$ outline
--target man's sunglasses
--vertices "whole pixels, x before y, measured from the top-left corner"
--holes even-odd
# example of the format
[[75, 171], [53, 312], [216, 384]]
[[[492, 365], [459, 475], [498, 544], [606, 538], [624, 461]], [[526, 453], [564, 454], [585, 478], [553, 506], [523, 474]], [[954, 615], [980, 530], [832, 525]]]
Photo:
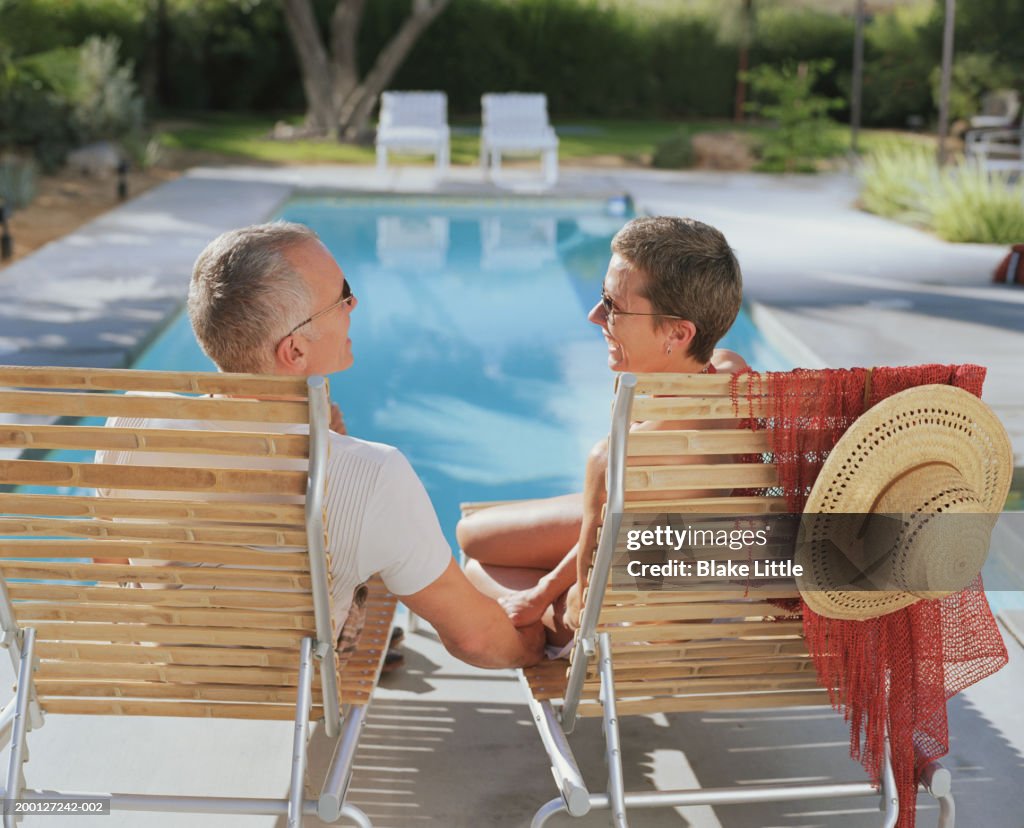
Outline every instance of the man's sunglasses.
[[355, 298], [350, 286], [349, 282], [346, 278], [343, 285], [341, 298], [336, 302], [307, 318], [292, 328], [282, 339], [286, 338], [294, 333], [302, 327], [312, 322], [318, 318], [343, 305], [351, 305]]

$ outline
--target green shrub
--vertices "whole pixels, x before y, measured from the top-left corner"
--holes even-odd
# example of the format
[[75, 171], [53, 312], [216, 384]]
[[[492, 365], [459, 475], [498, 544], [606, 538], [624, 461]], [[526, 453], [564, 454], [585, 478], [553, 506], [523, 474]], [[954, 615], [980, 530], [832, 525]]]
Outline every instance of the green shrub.
[[866, 158], [859, 171], [861, 186], [860, 200], [864, 208], [870, 212], [904, 222], [927, 226], [930, 220], [928, 206], [938, 184], [939, 174], [934, 154], [930, 149], [923, 147], [897, 147], [872, 153]]
[[0, 148], [11, 150], [24, 150], [32, 153], [46, 171], [58, 167], [76, 139], [70, 122], [70, 108], [66, 99], [52, 89], [37, 73], [38, 67], [26, 66], [13, 59], [9, 50], [0, 47]]
[[105, 38], [89, 37], [79, 51], [78, 77], [71, 96], [73, 123], [83, 143], [100, 139], [121, 140], [130, 136], [134, 139], [143, 132], [144, 114], [144, 101], [138, 93], [133, 77], [132, 64], [119, 64], [120, 42], [114, 37]]
[[761, 145], [762, 169], [769, 171], [787, 171], [814, 172], [816, 160], [834, 155], [841, 150], [832, 133], [828, 112], [843, 106], [842, 100], [818, 95], [812, 91], [819, 76], [830, 71], [832, 67], [831, 61], [823, 60], [780, 67], [761, 66], [746, 74], [753, 96], [757, 99], [747, 104], [747, 108], [774, 122], [774, 128], [764, 134]]
[[1024, 243], [1024, 182], [1010, 183], [1002, 177], [989, 175], [978, 164], [966, 163], [944, 170], [936, 190], [931, 194], [928, 206], [931, 213], [931, 227], [940, 238], [952, 242], [967, 242], [997, 244]]
[[662, 141], [656, 145], [651, 161], [652, 167], [664, 169], [678, 169], [692, 167], [695, 157], [692, 141], [692, 137], [689, 131], [683, 130]]
[[977, 164], [964, 162], [939, 169], [931, 152], [923, 148], [904, 148], [875, 152], [865, 162], [860, 173], [862, 183], [861, 202], [865, 209], [880, 215], [923, 226], [945, 240], [952, 242], [1007, 244], [1024, 242], [1024, 182], [1010, 183], [1004, 178], [988, 174]]

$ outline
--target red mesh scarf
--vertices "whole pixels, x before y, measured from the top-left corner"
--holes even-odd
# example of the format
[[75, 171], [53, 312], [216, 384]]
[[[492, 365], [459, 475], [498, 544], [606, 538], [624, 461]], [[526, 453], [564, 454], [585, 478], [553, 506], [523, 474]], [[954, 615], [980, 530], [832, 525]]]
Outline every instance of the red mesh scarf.
[[[949, 752], [946, 700], [1006, 665], [1008, 655], [981, 586], [980, 575], [972, 588], [939, 600], [922, 600], [905, 609], [875, 619], [852, 621], [825, 618], [802, 606], [804, 633], [821, 685], [828, 689], [833, 706], [849, 721], [851, 755], [860, 761], [876, 784], [880, 781], [886, 727], [889, 733], [900, 808], [898, 828], [913, 828], [915, 823], [917, 780], [925, 764]], [[755, 420], [755, 428], [769, 428], [771, 451], [779, 469], [780, 486], [790, 512], [801, 513], [815, 479], [832, 447], [860, 414], [884, 398], [908, 388], [926, 384], [951, 384], [980, 397], [985, 369], [975, 365], [954, 366], [930, 365], [911, 367], [810, 371], [750, 375], [750, 401], [767, 391], [770, 400], [768, 416]], [[738, 414], [744, 414], [734, 380], [734, 406]]]

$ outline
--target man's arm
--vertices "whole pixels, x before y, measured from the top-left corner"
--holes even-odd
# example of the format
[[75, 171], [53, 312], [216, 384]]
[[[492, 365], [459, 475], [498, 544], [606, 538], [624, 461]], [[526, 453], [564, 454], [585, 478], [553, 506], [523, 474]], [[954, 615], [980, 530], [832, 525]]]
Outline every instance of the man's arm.
[[446, 649], [461, 660], [478, 667], [493, 668], [529, 666], [542, 660], [545, 641], [543, 625], [538, 622], [523, 628], [516, 628], [496, 601], [482, 594], [470, 583], [453, 558], [441, 576], [423, 589], [410, 595], [401, 596], [402, 602], [433, 625]]

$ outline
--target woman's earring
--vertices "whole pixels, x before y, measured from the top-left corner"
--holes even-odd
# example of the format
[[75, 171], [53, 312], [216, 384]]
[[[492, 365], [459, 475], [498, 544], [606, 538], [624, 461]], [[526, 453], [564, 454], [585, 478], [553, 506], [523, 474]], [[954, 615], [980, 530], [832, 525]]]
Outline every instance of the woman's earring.
[[666, 346], [666, 355], [671, 355], [672, 351], [672, 347], [670, 345]]

